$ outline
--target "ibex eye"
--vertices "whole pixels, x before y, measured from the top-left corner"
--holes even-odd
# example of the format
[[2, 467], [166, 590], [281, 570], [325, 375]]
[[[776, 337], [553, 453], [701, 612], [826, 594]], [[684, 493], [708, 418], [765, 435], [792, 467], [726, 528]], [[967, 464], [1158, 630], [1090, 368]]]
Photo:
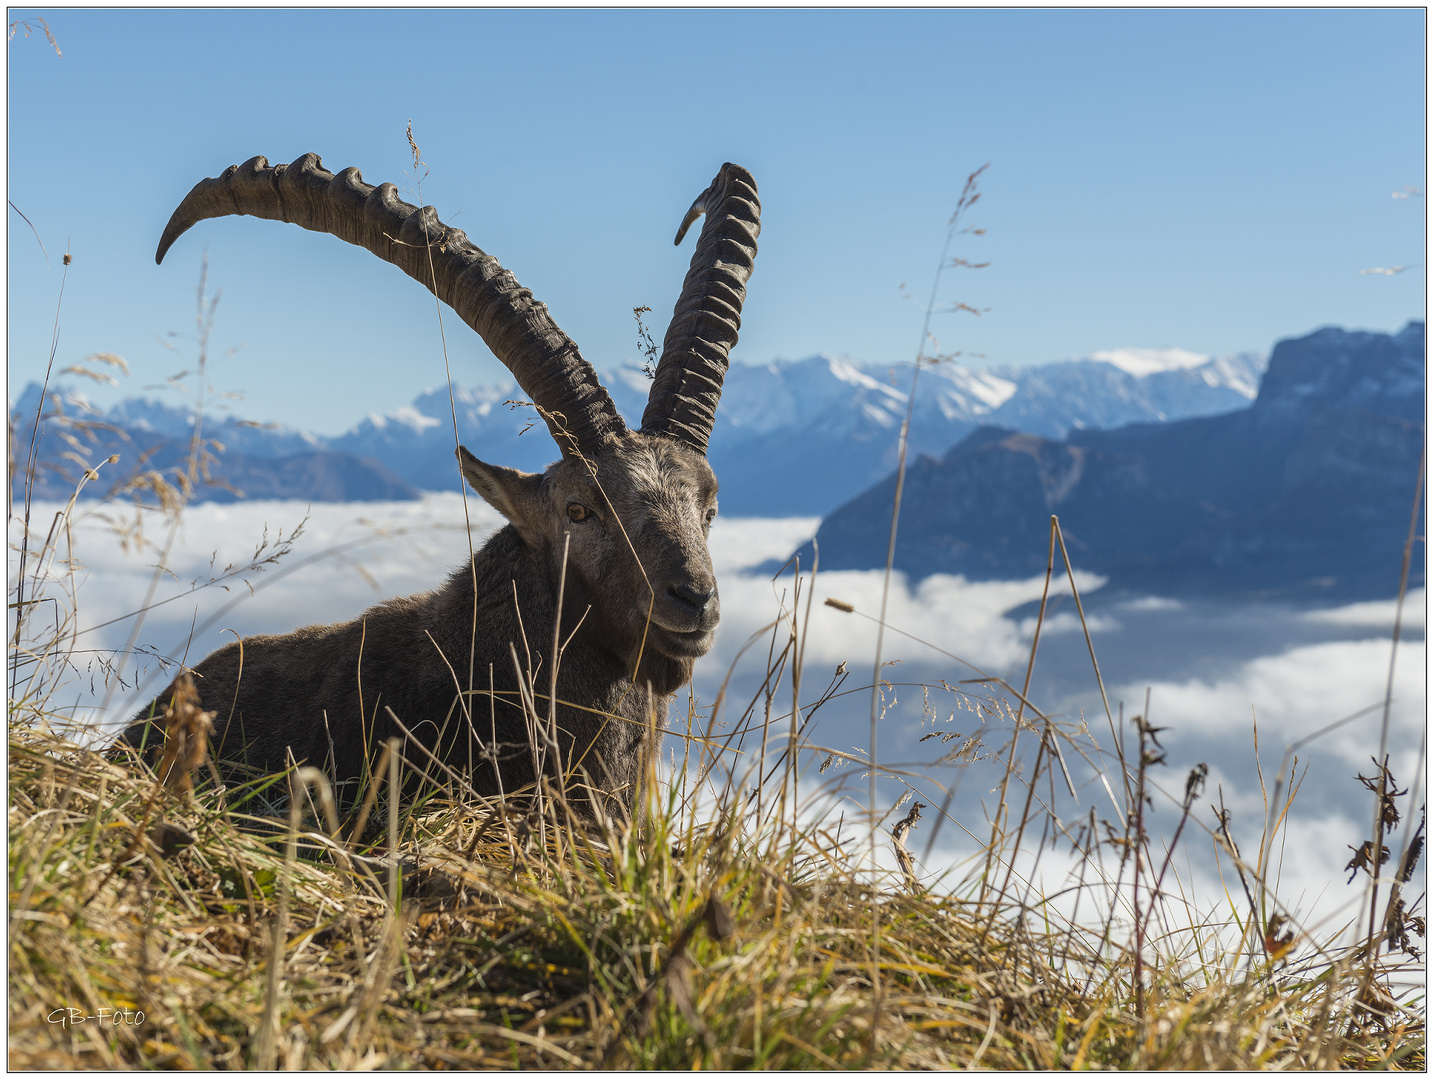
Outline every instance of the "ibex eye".
[[585, 520], [591, 515], [591, 511], [586, 507], [581, 504], [574, 503], [567, 506], [567, 513], [571, 522], [580, 522]]

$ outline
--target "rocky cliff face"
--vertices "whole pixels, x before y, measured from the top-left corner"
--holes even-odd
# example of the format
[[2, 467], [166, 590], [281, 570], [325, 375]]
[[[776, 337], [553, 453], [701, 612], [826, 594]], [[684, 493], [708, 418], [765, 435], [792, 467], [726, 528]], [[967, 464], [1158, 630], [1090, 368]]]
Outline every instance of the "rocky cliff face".
[[[980, 579], [1023, 577], [1044, 572], [1050, 514], [1058, 514], [1074, 565], [1109, 576], [1114, 587], [1175, 595], [1210, 594], [1350, 597], [1391, 595], [1396, 588], [1423, 443], [1424, 325], [1413, 322], [1397, 335], [1326, 330], [1277, 344], [1257, 399], [1249, 408], [1224, 415], [1101, 431], [1077, 431], [1061, 442], [999, 428], [982, 428], [938, 458], [922, 457], [908, 472], [894, 564], [914, 578], [945, 572]], [[895, 478], [891, 475], [827, 517], [818, 534], [823, 568], [854, 569], [884, 566]], [[1422, 544], [1410, 580], [1423, 581]]]

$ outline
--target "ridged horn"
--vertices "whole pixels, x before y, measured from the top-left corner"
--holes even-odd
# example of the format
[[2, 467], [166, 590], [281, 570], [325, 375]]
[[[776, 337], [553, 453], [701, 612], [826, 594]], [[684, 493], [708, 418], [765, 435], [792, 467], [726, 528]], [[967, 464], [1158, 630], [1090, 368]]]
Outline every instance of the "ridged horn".
[[677, 438], [705, 455], [732, 347], [737, 341], [746, 282], [752, 272], [760, 229], [760, 205], [753, 176], [743, 167], [726, 162], [707, 190], [692, 203], [673, 242], [679, 245], [691, 224], [701, 215], [707, 214], [665, 341], [643, 418], [642, 432]]
[[317, 154], [307, 154], [290, 164], [272, 166], [261, 155], [196, 185], [171, 216], [155, 255], [158, 264], [178, 237], [200, 220], [229, 215], [247, 215], [284, 221], [364, 247], [429, 288], [475, 330], [538, 407], [564, 455], [589, 451], [627, 430], [609, 395], [575, 345], [553, 322], [544, 304], [535, 300], [498, 261], [471, 243], [462, 231], [444, 226], [432, 207], [418, 208], [399, 199], [394, 184], [366, 185], [356, 167], [334, 174], [324, 168]]

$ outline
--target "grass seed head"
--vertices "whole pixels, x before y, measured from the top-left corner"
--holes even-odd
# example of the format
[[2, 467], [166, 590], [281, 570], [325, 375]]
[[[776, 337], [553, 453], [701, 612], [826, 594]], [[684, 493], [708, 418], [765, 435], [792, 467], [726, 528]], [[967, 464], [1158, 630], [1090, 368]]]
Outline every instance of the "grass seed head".
[[214, 731], [213, 720], [216, 714], [199, 708], [199, 697], [191, 673], [185, 672], [172, 683], [170, 703], [164, 715], [164, 750], [157, 773], [165, 787], [188, 798], [193, 790], [193, 772], [204, 762], [208, 740]]

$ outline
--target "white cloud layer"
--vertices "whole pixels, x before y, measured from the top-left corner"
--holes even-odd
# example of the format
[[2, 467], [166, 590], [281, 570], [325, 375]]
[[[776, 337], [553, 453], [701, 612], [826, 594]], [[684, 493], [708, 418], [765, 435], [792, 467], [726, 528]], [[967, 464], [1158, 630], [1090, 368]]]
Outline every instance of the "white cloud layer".
[[[1390, 655], [1390, 643], [1378, 639], [1327, 642], [1296, 648], [1282, 654], [1252, 659], [1218, 681], [1157, 682], [1150, 684], [1151, 721], [1198, 740], [1249, 740], [1255, 722], [1266, 747], [1282, 748], [1316, 733], [1322, 728], [1384, 700]], [[1401, 642], [1395, 668], [1394, 699], [1391, 709], [1390, 745], [1396, 770], [1402, 761], [1405, 776], [1412, 767], [1425, 717], [1425, 645], [1423, 641]], [[1355, 762], [1365, 761], [1378, 749], [1381, 713], [1376, 711], [1329, 734], [1320, 741], [1319, 749]], [[1142, 700], [1146, 686], [1133, 684], [1115, 689], [1127, 701]]]
[[[1359, 627], [1372, 627], [1384, 630], [1392, 630], [1396, 613], [1397, 600], [1383, 600], [1359, 602], [1339, 607], [1308, 612], [1305, 617], [1314, 623]], [[1405, 599], [1402, 615], [1402, 625], [1404, 629], [1422, 632], [1425, 624], [1426, 592], [1422, 588], [1409, 591]]]
[[[1011, 608], [1040, 599], [1043, 578], [1009, 582], [968, 582], [960, 576], [933, 575], [912, 588], [904, 574], [894, 572], [887, 601], [883, 659], [932, 660], [949, 653], [987, 671], [1003, 669], [1026, 655], [1035, 619], [1023, 619], [1019, 624], [1003, 615]], [[885, 574], [881, 571], [837, 571], [818, 574], [810, 610], [807, 662], [826, 667], [841, 662], [868, 666], [873, 662]], [[745, 640], [793, 602], [791, 572], [774, 582], [767, 576], [733, 574], [721, 582], [723, 618], [713, 655], [707, 662], [729, 660]], [[1043, 635], [1080, 631], [1075, 614], [1064, 612], [1046, 620]], [[1103, 579], [1078, 571], [1077, 584], [1083, 592], [1096, 590]], [[826, 605], [828, 596], [856, 609], [848, 612]], [[806, 620], [807, 602], [802, 599], [800, 617]], [[957, 678], [972, 674], [964, 667]]]

